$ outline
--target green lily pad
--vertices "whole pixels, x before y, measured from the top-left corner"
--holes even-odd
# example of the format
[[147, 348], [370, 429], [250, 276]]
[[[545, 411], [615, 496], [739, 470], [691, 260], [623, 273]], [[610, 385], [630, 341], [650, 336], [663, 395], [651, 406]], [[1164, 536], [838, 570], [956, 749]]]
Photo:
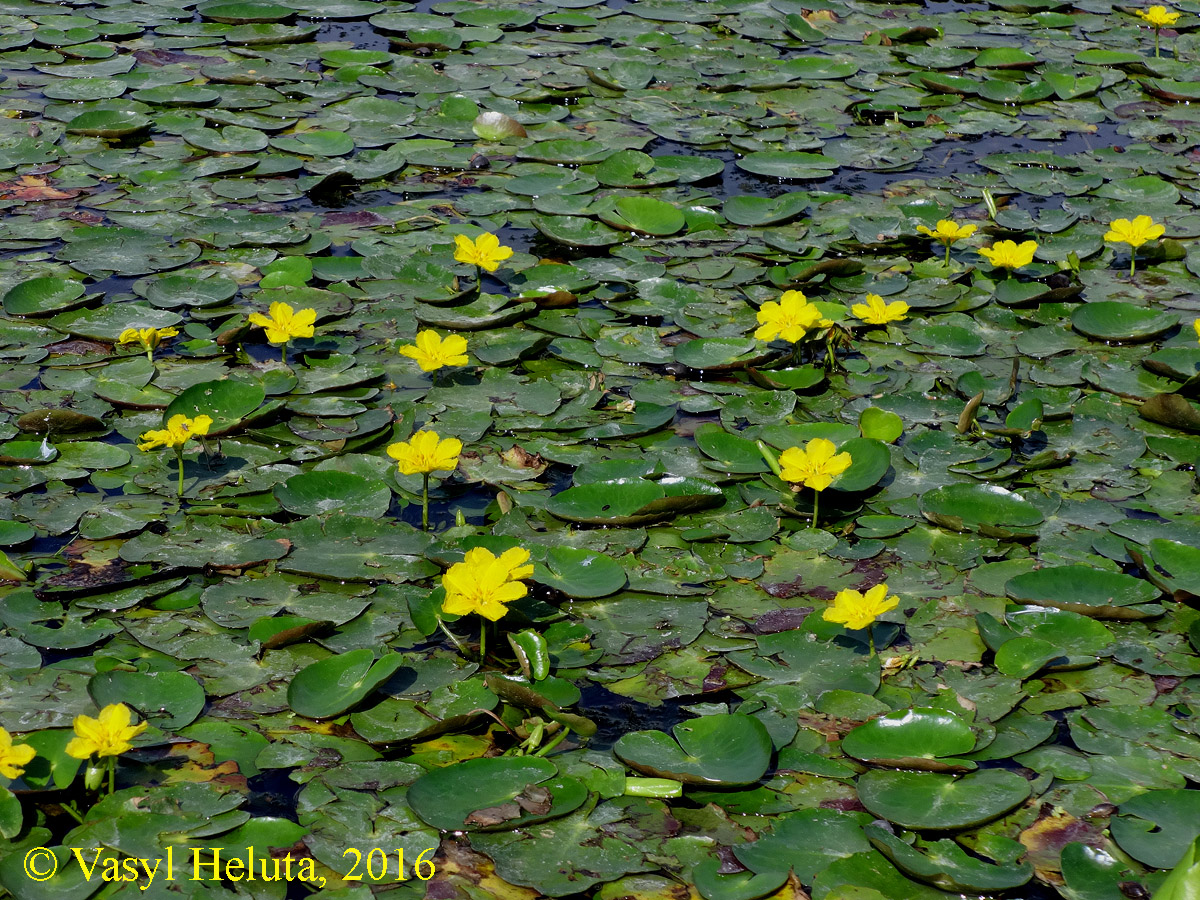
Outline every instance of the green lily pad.
[[407, 801], [422, 820], [443, 831], [462, 831], [511, 830], [521, 827], [561, 817], [579, 808], [588, 797], [588, 789], [577, 779], [559, 774], [556, 766], [548, 760], [529, 757], [523, 758], [500, 757], [464, 761], [431, 772], [417, 780], [408, 790]]
[[850, 731], [843, 739], [842, 748], [845, 753], [873, 764], [901, 768], [946, 771], [962, 761], [944, 759], [974, 750], [976, 738], [968, 725], [952, 713], [930, 708], [915, 708], [890, 713], [877, 717]]
[[921, 511], [926, 519], [955, 531], [977, 531], [981, 534], [1003, 538], [1009, 538], [1025, 534], [1045, 520], [1040, 510], [1021, 495], [995, 485], [981, 485], [953, 484], [925, 493], [920, 500]]
[[201, 5], [198, 10], [204, 18], [225, 24], [235, 25], [280, 22], [296, 14], [294, 10], [286, 6], [264, 2], [218, 2]]
[[78, 282], [56, 277], [41, 277], [25, 281], [9, 289], [4, 296], [3, 301], [4, 311], [11, 315], [24, 316], [36, 316], [49, 315], [85, 304], [89, 300], [85, 295], [85, 287]]
[[891, 465], [890, 455], [885, 444], [878, 440], [867, 437], [850, 439], [839, 446], [837, 451], [849, 453], [852, 460], [850, 467], [835, 479], [831, 487], [839, 491], [848, 492], [864, 491], [874, 486], [884, 477]]
[[151, 119], [147, 116], [131, 110], [93, 110], [74, 117], [67, 125], [68, 133], [108, 138], [123, 137], [151, 127]]
[[859, 777], [857, 785], [859, 799], [871, 813], [907, 828], [936, 831], [958, 830], [979, 825], [999, 817], [1027, 799], [1031, 791], [1030, 783], [1016, 773], [995, 769], [990, 769], [959, 776], [942, 774], [880, 770], [868, 771]]
[[0, 464], [7, 465], [44, 465], [54, 461], [60, 454], [59, 450], [45, 442], [16, 440], [0, 444]]
[[1028, 882], [1033, 874], [1033, 868], [1028, 862], [1002, 866], [988, 864], [968, 855], [958, 844], [948, 839], [931, 842], [919, 842], [918, 847], [912, 847], [881, 827], [869, 824], [864, 830], [872, 845], [907, 876], [949, 891], [980, 892], [1002, 891], [1018, 887]]
[[274, 492], [284, 508], [299, 515], [326, 515], [334, 513], [369, 518], [379, 518], [385, 514], [392, 501], [392, 491], [386, 484], [352, 473], [331, 470], [301, 473], [276, 486]]
[[675, 360], [695, 370], [712, 372], [733, 370], [760, 363], [775, 354], [771, 352], [765, 352], [761, 343], [751, 338], [699, 338], [676, 346], [674, 350]]
[[543, 235], [553, 241], [571, 247], [605, 247], [614, 245], [628, 239], [628, 234], [587, 218], [576, 216], [564, 215], [562, 216], [538, 216], [533, 219], [533, 226]]
[[631, 231], [660, 236], [675, 234], [685, 226], [685, 215], [674, 206], [661, 200], [648, 197], [624, 197], [617, 199], [612, 209], [600, 209], [599, 218], [608, 225], [623, 231]]
[[625, 571], [619, 563], [607, 556], [590, 550], [565, 547], [552, 547], [547, 552], [544, 562], [535, 563], [533, 579], [570, 597], [584, 599], [598, 598], [612, 594], [624, 587], [628, 579]]
[[297, 714], [316, 719], [327, 718], [347, 711], [363, 701], [392, 676], [403, 663], [403, 656], [397, 653], [388, 653], [376, 661], [374, 650], [364, 648], [332, 656], [308, 666], [297, 673], [288, 686], [288, 703]]
[[1103, 341], [1142, 342], [1152, 340], [1164, 334], [1177, 324], [1180, 318], [1175, 314], [1151, 309], [1119, 301], [1095, 301], [1078, 306], [1071, 315], [1072, 326], [1078, 331], [1088, 337]]
[[821, 179], [829, 176], [839, 165], [836, 160], [821, 154], [796, 151], [755, 151], [737, 160], [737, 167], [760, 176], [791, 180]]
[[163, 415], [164, 425], [173, 415], [182, 414], [192, 418], [201, 414], [210, 416], [213, 421], [209, 431], [209, 435], [222, 435], [238, 427], [244, 418], [259, 408], [266, 396], [265, 391], [261, 386], [232, 380], [202, 382], [191, 386], [181, 393], [167, 408]]
[[1111, 820], [1110, 827], [1113, 838], [1122, 849], [1140, 862], [1157, 869], [1167, 869], [1176, 865], [1187, 849], [1200, 834], [1200, 797], [1192, 790], [1151, 790], [1121, 804], [1118, 816]]
[[800, 217], [810, 206], [812, 201], [810, 195], [804, 192], [795, 192], [772, 198], [749, 196], [737, 196], [726, 199], [722, 207], [722, 213], [732, 224], [755, 227], [786, 223]]
[[1121, 619], [1138, 619], [1155, 612], [1143, 607], [1160, 597], [1160, 591], [1148, 582], [1125, 574], [1106, 571], [1087, 566], [1074, 565], [1046, 567], [1015, 576], [1004, 585], [1006, 594], [1017, 602], [1071, 611], [1082, 615]]
[[706, 424], [697, 429], [693, 436], [697, 445], [712, 461], [705, 461], [705, 465], [718, 471], [734, 473], [760, 473], [768, 471], [768, 466], [756, 443], [748, 439], [727, 432], [716, 424]]
[[661, 520], [675, 515], [721, 505], [725, 497], [718, 488], [697, 478], [665, 478], [658, 481], [626, 478], [574, 486], [554, 496], [547, 505], [547, 510], [556, 517], [572, 522], [601, 525], [631, 525]]
[[766, 729], [757, 718], [742, 715], [717, 714], [705, 716], [679, 724], [672, 731], [674, 738], [661, 731], [630, 732], [622, 736], [614, 748], [614, 753], [629, 766], [646, 775], [669, 778], [696, 785], [743, 785], [755, 783], [765, 772], [770, 762], [771, 741]]
[[161, 671], [157, 672], [130, 672], [117, 670], [96, 675], [89, 681], [88, 690], [99, 708], [114, 703], [125, 703], [157, 727], [166, 730], [179, 730], [195, 720], [204, 708], [206, 701], [205, 689], [192, 677], [182, 672]]

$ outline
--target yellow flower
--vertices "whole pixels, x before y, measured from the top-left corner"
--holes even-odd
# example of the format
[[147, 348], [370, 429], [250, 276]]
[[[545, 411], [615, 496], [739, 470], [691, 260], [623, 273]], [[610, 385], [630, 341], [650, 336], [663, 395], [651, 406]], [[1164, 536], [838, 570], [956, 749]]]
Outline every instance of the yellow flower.
[[529, 589], [520, 580], [533, 575], [533, 565], [527, 565], [529, 552], [521, 548], [511, 548], [498, 557], [483, 548], [473, 548], [467, 551], [464, 561], [453, 565], [441, 578], [446, 594], [442, 609], [448, 614], [461, 615], [476, 613], [492, 621], [502, 618], [507, 612], [506, 605], [526, 595]]
[[316, 315], [315, 309], [307, 308], [296, 311], [290, 304], [279, 302], [272, 302], [269, 308], [270, 318], [257, 312], [249, 314], [250, 323], [264, 328], [268, 342], [272, 344], [285, 344], [293, 338], [313, 338]]
[[0, 726], [0, 776], [10, 779], [18, 778], [23, 774], [24, 768], [36, 755], [35, 748], [27, 744], [18, 744], [14, 745], [12, 737], [8, 731]]
[[868, 590], [865, 595], [854, 589], [843, 589], [835, 596], [834, 605], [823, 612], [823, 617], [825, 621], [841, 624], [852, 630], [867, 628], [883, 614], [895, 608], [899, 602], [899, 598], [895, 596], [885, 598], [887, 594], [887, 584], [880, 584]]
[[781, 336], [785, 341], [796, 343], [803, 338], [807, 330], [818, 326], [823, 317], [816, 307], [808, 303], [806, 296], [801, 291], [789, 290], [782, 295], [779, 302], [771, 301], [764, 303], [757, 313], [757, 320], [761, 326], [753, 333], [757, 340], [769, 341]]
[[180, 413], [171, 417], [165, 429], [147, 431], [141, 437], [137, 449], [145, 451], [161, 447], [182, 447], [191, 437], [207, 435], [213, 422], [212, 418], [206, 415], [200, 415], [192, 419]]
[[443, 339], [434, 330], [426, 330], [418, 334], [415, 340], [415, 345], [405, 345], [398, 350], [401, 355], [414, 359], [423, 371], [428, 372], [437, 370], [445, 366], [457, 366], [467, 364], [467, 340], [460, 335], [452, 334]]
[[1164, 5], [1153, 5], [1144, 11], [1135, 9], [1135, 14], [1157, 29], [1168, 26], [1174, 25], [1180, 16], [1178, 12], [1169, 11]]
[[66, 753], [75, 759], [87, 759], [94, 754], [102, 757], [119, 755], [133, 748], [130, 740], [146, 729], [147, 723], [131, 725], [132, 711], [122, 703], [108, 705], [102, 709], [97, 719], [82, 715], [75, 717], [73, 725], [76, 737], [67, 744]]
[[463, 446], [462, 442], [455, 438], [441, 439], [435, 432], [422, 430], [414, 434], [408, 442], [393, 443], [387, 449], [388, 455], [397, 460], [400, 472], [405, 475], [426, 474], [441, 470], [454, 470], [458, 462], [458, 458]]
[[933, 238], [943, 243], [949, 244], [971, 236], [978, 229], [975, 224], [961, 225], [952, 220], [939, 220], [935, 229], [931, 229], [924, 225], [917, 225], [917, 232]]
[[176, 328], [172, 327], [157, 329], [152, 327], [139, 329], [131, 328], [122, 331], [118, 339], [118, 344], [138, 343], [148, 354], [160, 345], [163, 340], [177, 336], [179, 332]]
[[1153, 219], [1147, 215], [1139, 215], [1132, 220], [1120, 218], [1109, 223], [1109, 230], [1104, 236], [1105, 241], [1111, 243], [1124, 243], [1136, 249], [1149, 241], [1159, 239], [1165, 232], [1165, 227], [1160, 224], [1154, 224]]
[[1031, 263], [1038, 246], [1036, 241], [1031, 240], [1018, 244], [1010, 240], [1005, 240], [996, 243], [990, 247], [981, 248], [977, 251], [987, 259], [993, 267], [1015, 269], [1020, 268]]
[[454, 257], [457, 262], [475, 265], [489, 272], [498, 270], [499, 264], [513, 255], [512, 247], [501, 246], [497, 235], [485, 232], [474, 241], [463, 235], [455, 235], [456, 248]]
[[890, 322], [904, 320], [909, 309], [908, 304], [902, 301], [894, 301], [890, 303], [885, 303], [880, 295], [870, 293], [866, 295], [866, 304], [853, 304], [851, 310], [854, 316], [869, 324], [884, 325]]
[[1200, 342], [1200, 318], [1197, 318], [1193, 323], [1194, 328], [1196, 332], [1198, 342]]
[[809, 441], [803, 450], [795, 446], [784, 450], [779, 459], [782, 471], [782, 479], [790, 483], [801, 484], [818, 492], [827, 489], [834, 479], [848, 469], [854, 460], [848, 452], [837, 453], [835, 444], [827, 439], [816, 438]]

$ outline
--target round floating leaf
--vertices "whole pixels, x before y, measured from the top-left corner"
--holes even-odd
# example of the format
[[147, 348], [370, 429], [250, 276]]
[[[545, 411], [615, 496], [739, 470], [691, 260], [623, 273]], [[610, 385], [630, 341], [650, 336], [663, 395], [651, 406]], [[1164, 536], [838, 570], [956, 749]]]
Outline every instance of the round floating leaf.
[[376, 662], [374, 650], [364, 648], [336, 655], [312, 664], [298, 672], [289, 685], [287, 695], [289, 706], [300, 715], [315, 719], [326, 718], [345, 712], [360, 703], [391, 677], [403, 663], [403, 656], [398, 653], [388, 653]]
[[36, 535], [36, 531], [29, 524], [8, 520], [0, 520], [0, 546], [13, 546], [30, 540]]
[[150, 127], [151, 119], [147, 116], [132, 110], [91, 110], [75, 117], [66, 125], [68, 133], [108, 138], [114, 138], [126, 136]]
[[139, 102], [172, 107], [202, 107], [209, 106], [217, 102], [221, 96], [219, 91], [200, 85], [163, 85], [132, 92], [131, 97]]
[[995, 654], [995, 665], [998, 671], [1012, 677], [1023, 679], [1035, 674], [1051, 661], [1062, 658], [1064, 654], [1056, 645], [1048, 641], [1032, 637], [1019, 637], [1004, 643]]
[[765, 351], [761, 343], [751, 338], [700, 338], [677, 345], [674, 350], [674, 357], [676, 361], [698, 371], [730, 371], [759, 363], [775, 355], [772, 351]]
[[1098, 340], [1128, 342], [1142, 342], [1152, 340], [1164, 334], [1178, 324], [1179, 318], [1177, 314], [1137, 306], [1122, 301], [1095, 301], [1076, 307], [1071, 316], [1072, 326], [1082, 334]]
[[285, 6], [264, 2], [220, 2], [203, 5], [198, 10], [202, 17], [217, 22], [234, 25], [281, 22], [296, 14], [295, 10]]
[[925, 830], [955, 830], [976, 826], [997, 818], [1026, 800], [1031, 792], [1030, 783], [1015, 773], [995, 768], [960, 776], [944, 774], [877, 770], [868, 771], [859, 777], [857, 788], [860, 801], [873, 814], [907, 828]]
[[867, 490], [879, 482], [887, 472], [891, 464], [890, 454], [885, 444], [878, 440], [864, 437], [849, 440], [839, 446], [837, 451], [849, 453], [852, 459], [852, 465], [832, 482], [832, 488], [839, 491], [852, 492]]
[[1158, 538], [1150, 541], [1149, 546], [1156, 567], [1165, 574], [1167, 586], [1173, 591], [1181, 591], [1194, 596], [1200, 596], [1200, 548], [1172, 540]]
[[99, 707], [124, 702], [159, 728], [166, 730], [178, 730], [193, 722], [204, 709], [206, 697], [204, 688], [192, 677], [182, 672], [165, 671], [151, 672], [134, 672], [116, 670], [95, 675], [88, 684], [88, 691]]
[[59, 455], [59, 450], [44, 441], [36, 441], [16, 440], [0, 444], [0, 464], [7, 465], [43, 465], [54, 461]]
[[903, 432], [903, 421], [900, 416], [892, 412], [883, 410], [877, 407], [868, 407], [861, 412], [859, 419], [859, 426], [864, 438], [875, 439], [884, 443], [891, 443], [897, 440]]
[[607, 556], [590, 550], [567, 547], [552, 547], [547, 553], [545, 563], [536, 563], [533, 580], [558, 590], [570, 597], [586, 599], [602, 597], [614, 593], [624, 587], [628, 580], [625, 571], [619, 563]]
[[559, 775], [556, 766], [550, 761], [532, 757], [495, 757], [468, 760], [435, 770], [420, 778], [408, 789], [406, 800], [416, 814], [427, 823], [443, 831], [505, 831], [563, 816], [582, 806], [589, 792], [579, 779]]
[[1045, 518], [1039, 509], [1021, 495], [995, 485], [971, 484], [951, 484], [926, 493], [920, 498], [921, 513], [932, 522], [957, 531], [977, 530], [981, 533], [999, 537], [1009, 537], [1041, 524]]
[[39, 409], [24, 414], [18, 418], [16, 424], [21, 431], [51, 435], [74, 434], [106, 430], [107, 427], [103, 421], [90, 415], [67, 409]]
[[379, 518], [387, 512], [392, 500], [392, 490], [381, 481], [372, 480], [360, 475], [332, 470], [306, 472], [292, 476], [285, 482], [275, 486], [274, 494], [286, 510], [304, 516], [338, 513], [369, 518]]
[[201, 414], [210, 416], [213, 420], [208, 434], [215, 435], [223, 434], [238, 426], [242, 419], [259, 408], [266, 396], [264, 388], [259, 385], [230, 380], [200, 382], [185, 390], [167, 407], [163, 417], [164, 423], [178, 413], [192, 418]]
[[268, 137], [260, 131], [236, 125], [229, 125], [220, 130], [205, 128], [194, 129], [183, 132], [181, 136], [187, 143], [198, 148], [216, 153], [255, 152], [265, 149], [268, 145]]
[[877, 717], [850, 731], [842, 741], [842, 750], [851, 756], [877, 764], [916, 769], [931, 768], [928, 764], [938, 759], [968, 753], [975, 748], [976, 738], [968, 725], [952, 713], [932, 708], [915, 708], [893, 712]]
[[1120, 816], [1111, 819], [1110, 826], [1112, 835], [1121, 849], [1139, 861], [1154, 868], [1169, 869], [1178, 863], [1187, 849], [1200, 834], [1200, 793], [1191, 789], [1149, 791], [1120, 804]]
[[765, 727], [756, 717], [734, 714], [714, 714], [687, 721], [675, 726], [672, 732], [674, 738], [661, 731], [640, 731], [624, 734], [614, 747], [614, 753], [623, 761], [641, 773], [701, 785], [744, 785], [754, 783], [765, 773], [770, 762], [772, 743]]
[[872, 845], [908, 876], [946, 890], [970, 892], [998, 892], [1021, 886], [1030, 880], [1034, 868], [1027, 862], [1016, 865], [992, 865], [970, 856], [954, 841], [947, 839], [931, 842], [918, 841], [914, 848], [878, 825], [868, 825], [864, 830]]
[[925, 352], [960, 358], [979, 355], [986, 350], [986, 342], [973, 330], [958, 325], [930, 325], [916, 327], [910, 330], [909, 335], [912, 340], [923, 346]]
[[156, 306], [169, 308], [177, 306], [200, 307], [216, 305], [231, 299], [237, 292], [238, 285], [229, 279], [218, 277], [200, 279], [182, 275], [172, 275], [148, 281], [142, 291], [147, 300]]
[[618, 229], [660, 236], [670, 235], [682, 229], [686, 223], [684, 214], [674, 206], [664, 201], [648, 197], [623, 197], [617, 200], [613, 210], [602, 210], [599, 215], [605, 223]]
[[756, 443], [750, 440], [727, 432], [717, 424], [706, 424], [697, 429], [694, 435], [697, 446], [714, 461], [704, 464], [719, 471], [735, 473], [760, 473], [768, 471], [768, 466]]
[[355, 144], [353, 138], [343, 132], [327, 130], [312, 131], [293, 133], [283, 137], [270, 139], [270, 144], [277, 149], [305, 156], [332, 157], [345, 155], [353, 151]]
[[1089, 566], [1074, 565], [1046, 567], [1021, 574], [1009, 580], [1005, 586], [1005, 593], [1016, 602], [1067, 610], [1083, 615], [1118, 619], [1143, 618], [1146, 614], [1138, 605], [1153, 603], [1160, 595], [1158, 588], [1146, 581], [1126, 574], [1106, 571]]
[[812, 198], [808, 193], [796, 192], [773, 198], [750, 196], [737, 196], [726, 199], [722, 207], [722, 214], [733, 224], [747, 226], [762, 226], [786, 223], [802, 215], [812, 203]]
[[796, 151], [755, 151], [738, 160], [736, 164], [741, 169], [762, 176], [788, 180], [819, 179], [827, 177], [838, 168], [838, 161], [821, 154]]
[[8, 290], [3, 299], [4, 311], [11, 315], [24, 316], [50, 315], [65, 310], [72, 309], [87, 302], [84, 286], [78, 282], [56, 277], [39, 277], [20, 283]]
[[472, 129], [476, 136], [483, 140], [499, 142], [512, 137], [526, 137], [526, 131], [523, 125], [510, 117], [498, 111], [486, 111], [479, 114], [472, 123]]
[[724, 499], [722, 492], [714, 486], [696, 479], [670, 478], [656, 482], [635, 478], [625, 478], [575, 486], [554, 496], [547, 505], [547, 510], [557, 517], [568, 521], [591, 524], [626, 525], [643, 523], [720, 504]]
[[587, 218], [565, 215], [567, 216], [536, 216], [533, 220], [534, 227], [543, 235], [553, 241], [572, 247], [604, 247], [613, 245], [628, 239], [628, 233], [617, 230]]

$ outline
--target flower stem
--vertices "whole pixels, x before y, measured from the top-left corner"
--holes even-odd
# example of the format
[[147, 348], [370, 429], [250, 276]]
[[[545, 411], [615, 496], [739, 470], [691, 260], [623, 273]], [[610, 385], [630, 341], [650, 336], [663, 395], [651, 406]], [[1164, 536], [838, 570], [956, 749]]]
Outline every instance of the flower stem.
[[152, 348], [148, 347], [146, 349], [146, 356], [148, 361], [153, 367], [153, 352]]
[[1160, 30], [1157, 26], [1154, 30], [1155, 36], [1155, 58], [1159, 58], [1160, 54], [1159, 38], [1159, 34]]
[[284, 366], [288, 365], [287, 364], [287, 344], [285, 341], [281, 346], [281, 361]]
[[1131, 259], [1130, 274], [1130, 278], [1133, 279], [1135, 275], [1136, 257], [1136, 249], [1131, 249]]
[[64, 803], [59, 805], [63, 811], [67, 812], [71, 817], [81, 824], [83, 823], [83, 818], [76, 810], [73, 805], [69, 803]]
[[870, 655], [873, 659], [877, 655], [873, 633], [872, 626], [868, 626], [868, 634], [870, 650]]
[[817, 528], [820, 492], [814, 489], [814, 503], [812, 523], [812, 528]]
[[950, 256], [951, 252], [951, 245], [948, 241], [945, 245], [945, 267], [949, 269], [951, 260]]
[[184, 465], [182, 447], [177, 447], [176, 452], [178, 467], [178, 485], [177, 496], [182, 498], [184, 491]]
[[480, 643], [479, 648], [480, 663], [483, 664], [486, 662], [486, 647], [487, 619], [482, 617], [481, 618]]
[[782, 478], [782, 471], [779, 463], [773, 452], [762, 440], [757, 440], [756, 445], [764, 460], [776, 477]]
[[561, 732], [549, 743], [532, 754], [534, 756], [543, 757], [558, 746], [569, 735], [570, 728], [564, 726]]
[[429, 505], [429, 473], [425, 472], [423, 476], [422, 509], [422, 531], [428, 531], [429, 525], [428, 513]]
[[111, 796], [115, 791], [115, 780], [116, 756], [109, 756], [109, 765], [108, 792]]
[[466, 655], [466, 650], [463, 645], [453, 633], [447, 628], [439, 615], [436, 619], [438, 626], [442, 631], [452, 642], [461, 654]]

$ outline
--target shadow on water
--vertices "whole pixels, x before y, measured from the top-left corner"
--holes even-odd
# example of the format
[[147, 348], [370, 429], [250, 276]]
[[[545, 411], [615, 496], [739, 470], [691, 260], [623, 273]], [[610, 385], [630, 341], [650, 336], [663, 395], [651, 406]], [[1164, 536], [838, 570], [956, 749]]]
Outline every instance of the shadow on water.
[[703, 698], [694, 697], [684, 700], [665, 700], [660, 706], [656, 707], [614, 693], [593, 681], [580, 685], [581, 697], [575, 707], [576, 711], [594, 721], [598, 727], [596, 734], [589, 740], [588, 747], [595, 749], [608, 749], [624, 734], [631, 731], [654, 729], [668, 731], [680, 722], [692, 717], [683, 707], [698, 702]]

